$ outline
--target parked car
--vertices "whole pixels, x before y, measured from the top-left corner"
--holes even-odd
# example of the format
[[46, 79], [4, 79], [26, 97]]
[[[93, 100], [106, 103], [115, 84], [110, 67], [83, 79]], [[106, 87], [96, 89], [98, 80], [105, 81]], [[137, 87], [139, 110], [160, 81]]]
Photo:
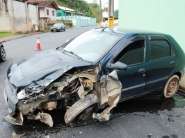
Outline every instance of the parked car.
[[61, 108], [64, 113], [64, 119], [66, 124], [69, 124], [74, 121], [79, 120], [85, 120], [91, 117], [100, 121], [105, 121], [109, 120], [111, 110], [116, 107], [119, 102], [138, 97], [151, 93], [159, 94], [166, 98], [170, 98], [178, 91], [179, 83], [184, 67], [184, 61], [185, 57], [183, 51], [174, 39], [170, 35], [157, 33], [135, 32], [122, 32], [104, 28], [99, 29], [94, 29], [84, 33], [74, 38], [55, 50], [50, 50], [36, 55], [24, 62], [12, 65], [8, 70], [7, 75], [5, 93], [5, 99], [9, 106], [10, 114], [4, 118], [11, 124], [22, 125], [25, 117], [28, 119], [38, 120], [52, 127], [53, 123], [52, 118], [49, 112], [55, 109]]
[[4, 62], [6, 59], [6, 53], [3, 45], [1, 41], [0, 44], [0, 62]]
[[54, 24], [50, 29], [52, 32], [59, 32], [67, 30], [65, 29], [65, 25], [62, 23], [58, 23]]

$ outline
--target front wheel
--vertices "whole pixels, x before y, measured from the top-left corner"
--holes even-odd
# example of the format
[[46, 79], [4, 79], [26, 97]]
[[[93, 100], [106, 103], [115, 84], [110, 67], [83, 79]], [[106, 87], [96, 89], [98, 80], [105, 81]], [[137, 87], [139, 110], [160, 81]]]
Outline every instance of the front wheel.
[[179, 76], [175, 75], [174, 75], [170, 77], [166, 83], [164, 88], [163, 95], [164, 93], [164, 98], [170, 98], [174, 96], [178, 90], [179, 88]]

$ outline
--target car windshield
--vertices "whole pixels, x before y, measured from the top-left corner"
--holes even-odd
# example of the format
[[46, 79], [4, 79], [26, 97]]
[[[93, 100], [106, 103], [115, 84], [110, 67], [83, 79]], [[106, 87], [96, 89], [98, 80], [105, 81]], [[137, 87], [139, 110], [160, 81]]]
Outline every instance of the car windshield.
[[54, 24], [53, 27], [59, 27], [63, 25], [58, 23], [56, 24]]
[[92, 62], [97, 62], [101, 57], [105, 55], [105, 53], [109, 51], [114, 45], [114, 44], [120, 40], [121, 36], [120, 34], [113, 33], [111, 32], [103, 31], [100, 29], [96, 29], [84, 33], [74, 39], [68, 44], [65, 46], [64, 50], [65, 50], [79, 56], [80, 57], [85, 60]]

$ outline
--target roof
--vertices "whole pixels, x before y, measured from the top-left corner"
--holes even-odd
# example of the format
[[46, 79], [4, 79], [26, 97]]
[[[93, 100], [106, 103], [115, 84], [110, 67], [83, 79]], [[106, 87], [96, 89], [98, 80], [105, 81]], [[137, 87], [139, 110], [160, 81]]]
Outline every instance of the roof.
[[58, 6], [59, 8], [60, 9], [61, 9], [65, 11], [75, 12], [74, 11], [76, 10], [66, 7], [62, 6]]
[[58, 4], [54, 1], [40, 0], [27, 0], [27, 3], [37, 5], [40, 7], [48, 7], [56, 9], [59, 9]]

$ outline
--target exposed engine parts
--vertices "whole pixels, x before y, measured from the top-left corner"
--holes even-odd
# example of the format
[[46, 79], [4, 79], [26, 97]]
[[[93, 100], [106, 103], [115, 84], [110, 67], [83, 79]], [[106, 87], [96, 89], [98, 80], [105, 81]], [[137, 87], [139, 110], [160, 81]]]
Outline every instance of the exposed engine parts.
[[[18, 102], [16, 106], [16, 112], [12, 113], [5, 117], [6, 120], [11, 123], [17, 125], [23, 125], [24, 118], [34, 120], [38, 120], [43, 123], [44, 123], [50, 127], [53, 127], [53, 120], [51, 114], [50, 116], [50, 111], [57, 110], [55, 109], [63, 108], [64, 114], [64, 120], [66, 124], [73, 122], [81, 114], [83, 114], [83, 111], [91, 107], [96, 105], [96, 110], [92, 111], [91, 118], [101, 121], [108, 121], [110, 117], [110, 113], [113, 108], [117, 106], [121, 95], [121, 90], [122, 86], [118, 78], [117, 73], [118, 72], [114, 71], [107, 75], [105, 75], [100, 78], [97, 77], [98, 75], [97, 69], [88, 69], [83, 71], [79, 70], [75, 71], [72, 73], [67, 73], [53, 82], [45, 88], [38, 86], [38, 84], [32, 85], [24, 89], [20, 90], [17, 94]], [[100, 108], [102, 112], [98, 112]]]

